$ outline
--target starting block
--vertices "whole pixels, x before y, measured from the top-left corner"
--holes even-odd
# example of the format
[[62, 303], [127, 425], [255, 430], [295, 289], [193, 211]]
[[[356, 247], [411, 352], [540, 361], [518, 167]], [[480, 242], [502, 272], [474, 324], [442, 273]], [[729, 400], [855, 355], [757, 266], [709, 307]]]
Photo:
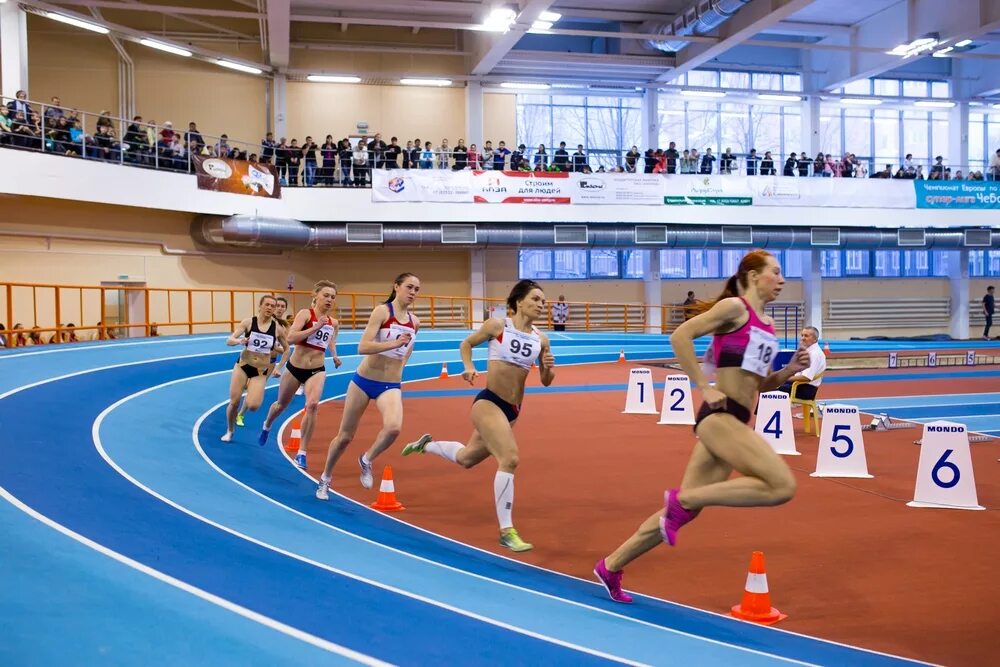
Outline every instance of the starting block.
[[909, 422], [892, 422], [886, 413], [880, 413], [874, 416], [872, 420], [863, 430], [868, 431], [885, 431], [907, 429], [916, 428], [917, 424]]

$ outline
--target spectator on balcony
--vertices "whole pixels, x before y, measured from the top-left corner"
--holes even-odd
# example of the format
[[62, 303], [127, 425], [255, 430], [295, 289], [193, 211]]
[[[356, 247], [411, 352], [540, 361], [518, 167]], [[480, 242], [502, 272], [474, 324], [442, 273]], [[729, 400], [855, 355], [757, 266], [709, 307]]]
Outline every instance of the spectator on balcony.
[[1000, 180], [1000, 150], [999, 148], [991, 158], [988, 172], [989, 180], [995, 181]]
[[[160, 139], [165, 141], [169, 144], [172, 144], [175, 133], [171, 121], [166, 121], [163, 125], [163, 127], [159, 133]], [[101, 119], [99, 119], [97, 125], [98, 129], [102, 126]], [[110, 121], [106, 125], [111, 126]]]
[[275, 165], [280, 182], [284, 185], [288, 185], [288, 152], [289, 148], [285, 137], [281, 137], [278, 145], [274, 147], [274, 155]]
[[469, 168], [473, 170], [477, 170], [481, 168], [480, 158], [481, 159], [476, 143], [471, 143], [467, 152], [467, 159]]
[[426, 141], [424, 145], [423, 149], [420, 153], [420, 162], [419, 167], [423, 170], [433, 169], [434, 165], [434, 152], [430, 141]]
[[544, 144], [540, 144], [533, 157], [533, 165], [535, 171], [543, 171], [547, 169], [548, 163], [548, 158]]
[[150, 154], [150, 147], [141, 116], [134, 116], [132, 123], [127, 128], [123, 139], [126, 158], [131, 162], [145, 162]]
[[772, 155], [770, 151], [766, 151], [760, 164], [760, 171], [761, 175], [769, 176], [773, 176], [777, 174]]
[[877, 171], [871, 174], [871, 178], [880, 179], [892, 179], [892, 168], [890, 164], [886, 164], [884, 169], [880, 171]]
[[299, 146], [297, 140], [293, 138], [286, 151], [288, 166], [288, 183], [290, 187], [297, 187], [299, 182], [299, 173], [302, 162], [302, 147]]
[[61, 116], [53, 122], [47, 132], [48, 148], [52, 151], [66, 155], [76, 154], [70, 135], [69, 127], [67, 120], [64, 116]]
[[113, 127], [109, 125], [100, 125], [93, 136], [92, 143], [91, 157], [107, 161], [117, 161], [120, 145], [116, 142]]
[[986, 288], [986, 293], [982, 299], [982, 308], [985, 319], [985, 326], [983, 336], [983, 340], [989, 340], [989, 335], [993, 320], [993, 316], [995, 312], [995, 301], [994, 294], [995, 286], [991, 285]]
[[653, 173], [657, 163], [657, 158], [654, 149], [650, 148], [645, 151], [643, 158], [644, 164], [643, 174], [651, 174]]
[[331, 188], [335, 183], [336, 165], [336, 161], [338, 153], [338, 146], [334, 141], [332, 135], [328, 134], [320, 150], [322, 161], [322, 166], [319, 171], [319, 180], [320, 184]]
[[506, 146], [505, 141], [501, 140], [493, 153], [493, 169], [497, 171], [501, 171], [505, 169], [507, 157], [511, 152]]
[[303, 159], [304, 168], [303, 171], [303, 181], [305, 186], [312, 187], [316, 184], [317, 166], [317, 161], [318, 157], [317, 152], [319, 148], [311, 136], [306, 136], [300, 152]]
[[746, 174], [751, 176], [760, 174], [760, 159], [755, 148], [752, 148], [749, 153], [746, 164]]
[[273, 137], [273, 133], [268, 132], [265, 137], [261, 142], [261, 164], [269, 164], [273, 163], [275, 148], [276, 145]]
[[460, 171], [466, 169], [468, 162], [468, 149], [464, 143], [464, 139], [460, 138], [452, 153], [453, 159], [453, 164], [452, 169], [455, 171]]
[[712, 150], [709, 146], [701, 160], [701, 165], [700, 174], [711, 174], [714, 170], [714, 164], [717, 158], [712, 154]]
[[[7, 336], [4, 332], [7, 330], [4, 324], [0, 323], [0, 348], [4, 348], [8, 347], [8, 343]], [[6, 111], [6, 106], [2, 108]]]
[[625, 171], [628, 173], [636, 173], [637, 165], [638, 160], [641, 156], [638, 150], [637, 146], [633, 145], [630, 150], [626, 153], [624, 163], [625, 161]]
[[797, 158], [797, 154], [793, 151], [786, 160], [783, 167], [783, 176], [796, 176]]
[[12, 334], [13, 337], [10, 343], [10, 347], [22, 347], [27, 345], [27, 339], [24, 333], [24, 328], [22, 323], [15, 323], [11, 332], [17, 332]]
[[562, 140], [559, 144], [559, 148], [555, 152], [553, 158], [552, 165], [554, 169], [563, 172], [569, 171], [570, 160], [568, 151], [566, 149], [566, 143]]
[[402, 148], [399, 146], [397, 137], [391, 137], [390, 144], [385, 148], [384, 155], [384, 160], [382, 166], [386, 170], [399, 168], [399, 158], [402, 153]]
[[480, 157], [481, 168], [485, 170], [493, 170], [493, 163], [494, 149], [490, 140], [487, 140], [479, 157]]
[[222, 134], [219, 141], [214, 150], [214, 156], [221, 158], [228, 158], [232, 152], [232, 148], [228, 142], [228, 134]]
[[510, 169], [513, 171], [520, 171], [523, 169], [527, 169], [526, 146], [524, 143], [520, 143], [516, 150], [511, 153], [510, 160]]
[[376, 133], [373, 138], [368, 144], [368, 164], [369, 170], [380, 168], [384, 167], [386, 143], [382, 140], [380, 133]]
[[369, 158], [368, 145], [364, 139], [360, 139], [352, 154], [352, 159], [354, 174], [354, 187], [365, 187], [369, 171]]
[[736, 168], [736, 158], [730, 147], [727, 147], [720, 159], [720, 174], [731, 174]]
[[916, 171], [916, 166], [912, 158], [912, 154], [908, 153], [905, 156], [903, 164], [903, 169], [906, 174], [915, 179]]
[[18, 90], [15, 95], [15, 99], [7, 103], [10, 117], [16, 118], [18, 113], [23, 113], [25, 118], [29, 118], [33, 111], [27, 100], [27, 93], [23, 90]]
[[61, 107], [61, 102], [59, 98], [54, 95], [51, 99], [50, 104], [45, 107], [44, 116], [46, 126], [55, 126], [58, 122], [59, 119], [64, 117], [64, 111]]
[[682, 305], [684, 318], [685, 321], [693, 317], [698, 314], [697, 305], [697, 301], [694, 291], [688, 291], [685, 300]]
[[666, 161], [667, 174], [676, 174], [678, 171], [678, 162], [680, 155], [676, 147], [676, 143], [672, 141], [668, 144], [668, 149], [664, 153]]
[[45, 344], [45, 342], [42, 338], [38, 327], [35, 327], [30, 330], [27, 342], [27, 345], [32, 345], [32, 346]]
[[16, 111], [11, 126], [12, 135], [11, 142], [13, 146], [37, 150], [41, 147], [40, 138], [40, 133], [36, 126], [26, 116], [24, 112]]
[[[401, 168], [405, 170], [411, 169], [411, 157], [413, 153], [413, 140], [408, 140], [401, 154]], [[416, 161], [412, 162], [413, 167], [416, 167]]]
[[450, 166], [450, 160], [451, 150], [448, 143], [448, 141], [445, 137], [438, 148], [438, 153], [437, 157], [439, 169], [448, 169]]
[[412, 148], [408, 151], [410, 152], [409, 159], [412, 169], [418, 169], [422, 151], [422, 143], [419, 138], [415, 139]]
[[149, 328], [148, 337], [159, 337], [158, 330], [158, 326], [156, 322], [151, 322]]
[[344, 188], [352, 185], [351, 171], [353, 159], [353, 149], [348, 138], [344, 138], [337, 143], [337, 155], [340, 165], [340, 183]]
[[694, 174], [696, 170], [696, 160], [692, 157], [690, 151], [685, 148], [679, 160], [680, 174]]
[[0, 106], [0, 145], [9, 145], [11, 142], [11, 137], [13, 121], [10, 115], [9, 109], [5, 106]]
[[659, 149], [654, 152], [655, 161], [653, 169], [653, 174], [660, 174], [667, 173], [667, 160], [665, 152]]
[[945, 169], [943, 163], [943, 157], [940, 156], [935, 157], [935, 162], [930, 171], [930, 178], [934, 180], [943, 180]]
[[589, 168], [587, 157], [582, 144], [578, 144], [576, 152], [572, 155], [572, 171], [582, 173], [585, 167]]
[[797, 171], [799, 177], [806, 177], [810, 176], [810, 172], [813, 162], [806, 152], [802, 150], [797, 162]]
[[915, 180], [924, 180], [925, 178], [922, 165], [916, 165], [916, 172], [914, 176]]

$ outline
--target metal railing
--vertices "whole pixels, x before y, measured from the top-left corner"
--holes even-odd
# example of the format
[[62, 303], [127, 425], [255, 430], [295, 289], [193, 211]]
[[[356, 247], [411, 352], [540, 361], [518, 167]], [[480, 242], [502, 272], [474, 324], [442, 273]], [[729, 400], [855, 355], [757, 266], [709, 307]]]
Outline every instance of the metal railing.
[[[289, 301], [288, 316], [309, 305], [312, 295], [309, 291], [235, 288], [170, 288], [106, 285], [96, 286], [40, 284], [0, 282], [0, 310], [6, 318], [0, 334], [7, 336], [9, 347], [36, 334], [45, 342], [63, 342], [73, 337], [91, 340], [232, 331], [237, 323], [256, 312], [258, 300], [265, 295], [283, 296]], [[688, 310], [682, 305], [653, 306], [633, 303], [568, 302], [569, 312], [566, 330], [635, 333], [669, 333], [682, 323]], [[429, 295], [419, 297], [413, 308], [423, 326], [436, 329], [470, 329], [487, 317], [507, 314], [504, 299]], [[336, 315], [344, 329], [359, 329], [366, 325], [371, 310], [386, 299], [384, 294], [342, 292], [337, 296]], [[768, 307], [787, 343], [796, 339], [802, 315], [799, 304], [774, 304]], [[542, 326], [551, 330], [553, 323], [551, 307]]]
[[[681, 151], [676, 158], [655, 153], [657, 149], [636, 151], [594, 150], [585, 147], [581, 155], [572, 147], [557, 155], [557, 148], [507, 146], [508, 153], [490, 153], [481, 145], [444, 146], [406, 146], [415, 140], [404, 140], [403, 145], [375, 144], [374, 135], [346, 137], [329, 145], [316, 142], [309, 146], [277, 143], [249, 142], [205, 134], [194, 128], [182, 129], [137, 117], [131, 120], [34, 101], [0, 97], [0, 102], [10, 109], [11, 132], [0, 131], [0, 145], [179, 173], [193, 173], [192, 154], [211, 155], [274, 164], [285, 187], [338, 186], [370, 187], [372, 169], [486, 169], [640, 173], [748, 175], [810, 177], [875, 177], [885, 166], [883, 158], [857, 157], [847, 166], [842, 155], [818, 165], [815, 155], [786, 164], [788, 156], [762, 152], [753, 157], [746, 153], [714, 154], [710, 160], [697, 151], [685, 158]], [[891, 162], [892, 178], [935, 178], [935, 173], [948, 180], [991, 180], [1000, 179], [1000, 169], [985, 164], [941, 165], [940, 174], [932, 160], [917, 160], [907, 164]], [[17, 118], [17, 109], [23, 105], [25, 118]]]

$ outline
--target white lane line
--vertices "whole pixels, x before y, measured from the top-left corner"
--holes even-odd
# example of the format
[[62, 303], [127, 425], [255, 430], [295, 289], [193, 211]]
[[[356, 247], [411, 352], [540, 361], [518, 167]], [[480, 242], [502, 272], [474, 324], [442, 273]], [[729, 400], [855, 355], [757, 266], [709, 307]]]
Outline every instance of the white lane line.
[[[339, 569], [289, 551], [226, 526], [193, 511], [160, 494], [133, 477], [116, 463], [105, 451], [100, 435], [100, 427], [106, 417], [113, 411], [130, 400], [165, 387], [218, 374], [215, 372], [178, 379], [150, 387], [122, 398], [106, 408], [97, 418], [92, 427], [92, 435], [95, 447], [100, 455], [110, 467], [135, 486], [164, 503], [212, 527], [256, 545], [320, 569], [433, 606], [520, 634], [573, 650], [622, 664], [639, 666], [643, 664], [538, 633], [472, 612], [417, 594]], [[195, 434], [206, 416], [229, 401], [217, 404], [201, 416], [195, 426]]]
[[7, 489], [0, 487], [0, 496], [15, 507], [34, 519], [64, 535], [110, 558], [151, 577], [250, 620], [316, 647], [366, 665], [377, 667], [384, 667], [392, 665], [307, 633], [224, 599], [148, 566], [94, 541], [60, 524], [30, 507], [11, 494]]

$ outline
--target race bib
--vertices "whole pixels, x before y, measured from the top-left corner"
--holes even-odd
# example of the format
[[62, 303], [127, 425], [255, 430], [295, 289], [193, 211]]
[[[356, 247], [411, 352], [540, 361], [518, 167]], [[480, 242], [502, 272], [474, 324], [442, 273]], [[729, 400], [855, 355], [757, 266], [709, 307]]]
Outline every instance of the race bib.
[[416, 333], [412, 328], [403, 326], [393, 322], [386, 328], [379, 329], [379, 334], [380, 342], [387, 342], [394, 341], [408, 333], [411, 337], [407, 345], [381, 352], [380, 354], [388, 357], [400, 359], [404, 358], [414, 344]]
[[307, 338], [304, 344], [322, 349], [326, 348], [334, 331], [332, 325], [326, 324]]
[[254, 353], [270, 354], [274, 346], [274, 336], [264, 333], [255, 331], [251, 331], [247, 340], [247, 350]]
[[770, 374], [774, 358], [779, 348], [778, 340], [775, 335], [755, 327], [751, 327], [749, 339], [743, 358], [741, 368], [764, 378]]

